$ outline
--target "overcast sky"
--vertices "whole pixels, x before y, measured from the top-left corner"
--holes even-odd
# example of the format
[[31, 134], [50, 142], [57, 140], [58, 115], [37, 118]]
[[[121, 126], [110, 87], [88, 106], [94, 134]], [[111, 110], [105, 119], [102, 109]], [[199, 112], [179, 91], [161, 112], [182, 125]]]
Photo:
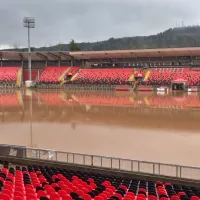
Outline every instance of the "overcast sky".
[[85, 42], [106, 40], [111, 37], [119, 38], [118, 37], [145, 35], [155, 34], [168, 28], [176, 26], [176, 20], [180, 25], [183, 20], [185, 25], [200, 24], [200, 0], [0, 0], [0, 48], [8, 46], [19, 45], [23, 47], [27, 45], [27, 30], [23, 26], [23, 17], [35, 17], [36, 23], [36, 28], [31, 31], [31, 45], [37, 47], [54, 45], [60, 43], [68, 43], [71, 38], [78, 42]]

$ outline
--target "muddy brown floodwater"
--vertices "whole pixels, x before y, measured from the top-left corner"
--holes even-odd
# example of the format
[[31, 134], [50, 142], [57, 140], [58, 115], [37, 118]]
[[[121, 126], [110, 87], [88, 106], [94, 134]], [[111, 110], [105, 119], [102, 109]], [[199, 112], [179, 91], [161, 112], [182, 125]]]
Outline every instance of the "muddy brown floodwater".
[[176, 164], [192, 166], [200, 166], [200, 159], [198, 159], [200, 152], [200, 94], [188, 93], [156, 94], [148, 92], [136, 93], [113, 93], [101, 92], [97, 93], [80, 91], [70, 92], [52, 90], [42, 91], [21, 91], [11, 90], [9, 91], [0, 91], [0, 144], [6, 144], [23, 145], [31, 147], [52, 149], [57, 150], [72, 152], [116, 157], [139, 160]]

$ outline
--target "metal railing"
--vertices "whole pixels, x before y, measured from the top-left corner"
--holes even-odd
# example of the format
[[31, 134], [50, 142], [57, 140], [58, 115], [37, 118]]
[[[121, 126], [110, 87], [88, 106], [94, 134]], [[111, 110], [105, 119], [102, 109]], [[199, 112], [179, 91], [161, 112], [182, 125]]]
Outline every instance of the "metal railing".
[[132, 172], [136, 173], [154, 175], [171, 177], [183, 179], [200, 180], [200, 167], [193, 167], [177, 165], [160, 163], [143, 161], [126, 159], [110, 157], [93, 155], [82, 154], [76, 153], [57, 151], [45, 149], [38, 149], [26, 147], [5, 145], [0, 145], [0, 156], [15, 157], [25, 159], [33, 159], [45, 161], [54, 161], [64, 163], [80, 165], [87, 166], [99, 167], [100, 168], [117, 170], [123, 172]]

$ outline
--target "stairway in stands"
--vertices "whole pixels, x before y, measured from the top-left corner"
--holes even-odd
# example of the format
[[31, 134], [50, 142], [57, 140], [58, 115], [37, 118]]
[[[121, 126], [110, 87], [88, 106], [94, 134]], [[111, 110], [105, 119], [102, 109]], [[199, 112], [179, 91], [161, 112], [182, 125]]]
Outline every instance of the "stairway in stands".
[[145, 78], [144, 76], [144, 81], [147, 81], [149, 76], [151, 72], [148, 70], [146, 73]]
[[132, 72], [134, 73], [130, 76], [129, 81], [135, 81], [134, 72]]
[[[69, 71], [73, 71], [72, 76], [70, 80], [71, 81], [73, 81], [79, 73], [80, 71], [81, 73], [81, 69], [77, 68], [75, 71], [73, 67], [71, 67], [70, 70], [65, 73], [66, 74], [71, 72]], [[60, 86], [62, 86], [68, 81], [63, 79], [60, 83]]]
[[79, 69], [79, 70], [71, 79], [71, 81], [75, 80], [75, 79], [82, 70], [83, 69]]
[[22, 78], [22, 69], [21, 67], [18, 71], [16, 84], [19, 88], [21, 86]]
[[71, 69], [71, 67], [68, 67], [58, 79], [59, 83], [60, 82], [64, 81], [66, 75]]

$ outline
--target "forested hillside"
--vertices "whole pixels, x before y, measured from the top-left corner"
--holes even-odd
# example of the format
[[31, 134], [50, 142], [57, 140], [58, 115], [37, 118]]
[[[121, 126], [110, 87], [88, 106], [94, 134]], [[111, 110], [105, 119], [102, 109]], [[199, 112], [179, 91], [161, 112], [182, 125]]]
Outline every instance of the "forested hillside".
[[[174, 47], [172, 48], [181, 47], [200, 47], [200, 26], [189, 26], [191, 27], [186, 27], [169, 29], [156, 35], [135, 37], [113, 38], [111, 38], [105, 41], [96, 42], [92, 43], [79, 43], [77, 44], [78, 48], [82, 51], [86, 51], [109, 50], [114, 50], [133, 49], [137, 49], [160, 48], [167, 48]], [[70, 48], [70, 44], [59, 44], [57, 45], [49, 47], [33, 48], [31, 49], [34, 51], [69, 51], [71, 47]], [[19, 49], [24, 51], [27, 49]]]

